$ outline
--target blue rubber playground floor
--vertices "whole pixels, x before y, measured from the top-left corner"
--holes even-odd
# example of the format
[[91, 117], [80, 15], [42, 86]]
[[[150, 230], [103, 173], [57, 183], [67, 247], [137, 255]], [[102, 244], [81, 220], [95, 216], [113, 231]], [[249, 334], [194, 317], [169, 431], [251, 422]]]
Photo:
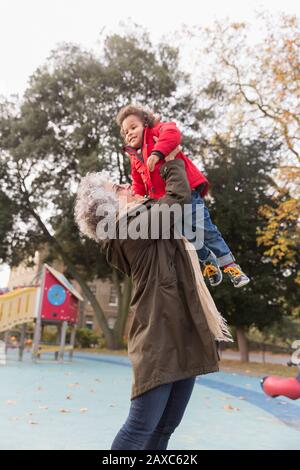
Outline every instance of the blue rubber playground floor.
[[[129, 409], [132, 373], [129, 360], [125, 357], [76, 353], [72, 362], [58, 364], [48, 358], [34, 365], [27, 354], [23, 363], [18, 363], [14, 352], [9, 352], [7, 366], [0, 366], [0, 450], [47, 449], [57, 450], [86, 449], [90, 450], [109, 449], [115, 435], [127, 417]], [[236, 449], [300, 449], [300, 402], [282, 398], [271, 399], [264, 395], [260, 387], [259, 378], [238, 374], [221, 372], [204, 376], [198, 378], [190, 401], [181, 425], [170, 439], [169, 450]]]

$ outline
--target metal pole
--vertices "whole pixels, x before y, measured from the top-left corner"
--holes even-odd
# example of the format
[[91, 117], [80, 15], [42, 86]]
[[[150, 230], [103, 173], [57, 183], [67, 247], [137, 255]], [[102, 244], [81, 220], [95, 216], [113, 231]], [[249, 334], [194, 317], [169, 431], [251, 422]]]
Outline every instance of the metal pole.
[[74, 324], [72, 330], [71, 334], [70, 345], [74, 348], [70, 350], [69, 355], [69, 359], [72, 360], [73, 358], [74, 349], [75, 345], [76, 329], [76, 324]]
[[67, 329], [68, 325], [67, 321], [64, 321], [62, 325], [61, 334], [60, 347], [59, 356], [59, 360], [62, 361], [64, 357], [64, 352], [66, 337]]
[[20, 343], [19, 344], [19, 361], [21, 361], [23, 360], [23, 356], [25, 344], [26, 326], [25, 322], [24, 324], [21, 325]]
[[40, 294], [39, 304], [37, 314], [37, 318], [35, 324], [35, 329], [33, 342], [32, 351], [32, 360], [36, 361], [38, 355], [38, 351], [39, 345], [41, 338], [42, 314], [41, 310], [43, 297], [45, 288], [46, 270], [45, 264], [43, 267], [42, 282]]

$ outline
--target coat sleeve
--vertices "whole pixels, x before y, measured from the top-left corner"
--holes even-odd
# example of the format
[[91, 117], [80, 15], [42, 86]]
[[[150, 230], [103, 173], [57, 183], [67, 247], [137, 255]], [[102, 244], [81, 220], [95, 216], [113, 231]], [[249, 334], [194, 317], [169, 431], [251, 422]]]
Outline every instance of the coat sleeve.
[[176, 159], [162, 165], [160, 170], [162, 176], [166, 181], [166, 195], [152, 204], [150, 208], [145, 206], [141, 207], [136, 215], [129, 221], [128, 228], [129, 238], [131, 238], [131, 229], [136, 231], [139, 227], [143, 244], [148, 244], [159, 238], [174, 238], [174, 227], [177, 222], [182, 220], [182, 211], [184, 204], [191, 203], [191, 189], [186, 174], [184, 160]]
[[166, 195], [159, 200], [156, 205], [166, 204], [170, 206], [176, 203], [182, 206], [187, 203], [191, 202], [191, 192], [190, 185], [188, 181], [185, 168], [184, 161], [180, 159], [175, 159], [168, 162], [161, 166], [160, 171], [162, 177], [166, 182]]
[[131, 167], [132, 185], [132, 189], [134, 193], [138, 195], [145, 196], [146, 190], [145, 191], [145, 186], [142, 179], [140, 174], [136, 169], [132, 163]]
[[179, 145], [181, 144], [181, 133], [174, 122], [167, 123], [163, 123], [159, 126], [158, 133], [158, 140], [154, 146], [152, 150], [153, 153], [157, 152], [161, 154], [165, 157], [166, 156]]

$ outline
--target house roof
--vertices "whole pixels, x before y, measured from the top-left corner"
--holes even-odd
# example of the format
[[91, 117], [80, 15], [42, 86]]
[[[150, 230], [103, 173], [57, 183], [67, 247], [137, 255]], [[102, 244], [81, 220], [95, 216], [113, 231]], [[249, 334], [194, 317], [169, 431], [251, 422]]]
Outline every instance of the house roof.
[[71, 294], [75, 296], [78, 300], [82, 301], [84, 300], [82, 296], [80, 294], [75, 288], [67, 279], [62, 273], [58, 271], [46, 264], [45, 265], [46, 269], [68, 290], [72, 293]]

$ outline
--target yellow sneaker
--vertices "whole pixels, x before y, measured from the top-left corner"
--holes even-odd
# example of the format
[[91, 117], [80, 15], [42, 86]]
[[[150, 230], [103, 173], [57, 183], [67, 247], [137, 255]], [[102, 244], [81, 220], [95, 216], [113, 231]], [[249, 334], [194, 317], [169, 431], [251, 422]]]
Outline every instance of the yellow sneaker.
[[239, 288], [244, 286], [250, 282], [250, 280], [248, 276], [241, 270], [240, 266], [236, 264], [233, 264], [224, 269], [224, 273], [226, 273], [229, 277], [234, 286], [234, 287]]
[[219, 267], [218, 264], [211, 261], [207, 261], [209, 262], [204, 262], [205, 267], [203, 272], [203, 276], [208, 278], [210, 285], [214, 287], [218, 285], [222, 282], [223, 277], [222, 272]]

